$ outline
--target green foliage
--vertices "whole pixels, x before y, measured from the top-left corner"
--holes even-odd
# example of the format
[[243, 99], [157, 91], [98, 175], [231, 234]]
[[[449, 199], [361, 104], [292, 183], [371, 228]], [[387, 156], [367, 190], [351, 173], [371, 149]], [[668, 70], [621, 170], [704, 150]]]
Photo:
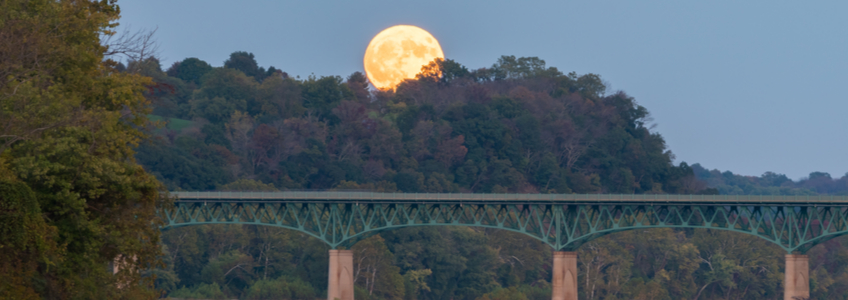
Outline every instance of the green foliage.
[[227, 120], [234, 110], [245, 111], [248, 103], [254, 102], [256, 90], [258, 86], [254, 78], [247, 76], [240, 71], [233, 69], [223, 68], [221, 69], [214, 69], [204, 76], [203, 83], [200, 88], [194, 91], [191, 102], [192, 117], [202, 117], [207, 119], [214, 123], [219, 123]]
[[174, 298], [204, 299], [229, 299], [224, 292], [222, 292], [221, 288], [216, 282], [211, 284], [201, 284], [195, 288], [191, 289], [186, 288], [182, 288], [171, 293], [170, 296]]
[[[54, 239], [56, 235], [56, 228], [47, 224], [41, 216], [41, 210], [35, 194], [26, 184], [0, 177], [0, 238], [0, 271], [0, 298], [9, 299], [40, 299], [31, 282], [27, 282], [34, 274], [39, 265], [54, 265], [58, 257], [58, 250]], [[0, 172], [8, 172], [1, 164]]]
[[[156, 208], [169, 203], [158, 193], [164, 187], [134, 161], [134, 148], [144, 139], [150, 103], [144, 97], [144, 93], [154, 87], [149, 74], [164, 78], [157, 60], [147, 58], [130, 62], [124, 73], [119, 71], [117, 62], [103, 56], [110, 50], [100, 38], [113, 35], [120, 8], [112, 1], [2, 1], [0, 5], [0, 37], [4, 42], [0, 47], [0, 135], [0, 179], [10, 196], [3, 196], [3, 205], [9, 205], [4, 226], [17, 226], [14, 233], [4, 233], [0, 240], [13, 242], [6, 251], [17, 260], [7, 264], [3, 257], [3, 276], [14, 273], [15, 280], [0, 280], [16, 298], [81, 299], [154, 299], [153, 278], [142, 276], [142, 271], [161, 264]], [[117, 275], [105, 266], [113, 263], [120, 265]], [[23, 240], [17, 233], [27, 234]]]
[[237, 51], [232, 53], [228, 59], [224, 63], [224, 68], [229, 68], [241, 71], [246, 75], [251, 77], [255, 77], [261, 74], [257, 63], [252, 53], [241, 51]]
[[186, 190], [213, 190], [218, 185], [231, 181], [231, 176], [224, 167], [227, 163], [223, 154], [229, 153], [226, 148], [210, 146], [188, 137], [182, 136], [176, 139], [172, 147], [167, 146], [163, 140], [149, 141], [137, 149], [139, 153], [135, 156], [139, 163], [143, 165], [163, 183], [171, 189]]
[[[40, 216], [41, 210], [34, 194], [30, 188], [21, 182], [4, 181], [0, 181], [0, 219], [0, 236], [5, 237], [0, 243], [0, 249], [4, 250], [4, 254], [13, 256], [29, 253], [38, 254], [47, 250], [49, 236], [44, 235], [49, 229]], [[7, 258], [4, 262], [12, 262]], [[1, 169], [7, 172], [9, 170]]]
[[501, 56], [498, 60], [498, 62], [491, 67], [491, 71], [494, 80], [513, 79], [524, 79], [542, 77], [547, 77], [551, 78], [563, 75], [554, 67], [546, 68], [546, 64], [545, 61], [536, 57], [522, 57], [518, 58], [511, 56]]
[[408, 299], [413, 300], [417, 299], [417, 295], [422, 292], [427, 292], [431, 291], [425, 279], [429, 276], [432, 275], [432, 271], [429, 269], [422, 269], [420, 270], [408, 270], [403, 276], [405, 289], [404, 294], [405, 295], [404, 299]]
[[249, 288], [242, 299], [251, 300], [280, 299], [316, 299], [316, 293], [313, 287], [298, 278], [288, 278], [282, 277], [275, 280], [262, 280], [258, 281]]
[[195, 124], [189, 120], [180, 119], [176, 118], [164, 118], [160, 116], [151, 115], [147, 118], [152, 122], [161, 122], [165, 123], [166, 128], [173, 130], [180, 131], [187, 128], [191, 127]]
[[457, 80], [470, 77], [471, 74], [467, 68], [458, 63], [453, 60], [449, 59], [436, 58], [436, 59], [425, 66], [423, 66], [421, 72], [415, 77], [420, 81], [433, 83], [433, 82], [445, 85]]
[[376, 235], [356, 243], [351, 249], [356, 257], [354, 265], [354, 281], [361, 286], [367, 291], [367, 298], [372, 299], [394, 299], [401, 300], [406, 292], [405, 283], [405, 278], [399, 274], [400, 269], [393, 264], [394, 260], [394, 255], [389, 250], [385, 244], [385, 240], [378, 235]]
[[308, 79], [302, 82], [303, 104], [304, 107], [320, 117], [328, 117], [332, 108], [339, 104], [342, 99], [352, 97], [352, 93], [348, 87], [342, 84], [342, 78], [337, 76], [332, 76], [317, 78], [311, 75]]
[[239, 99], [231, 101], [221, 97], [210, 98], [205, 98], [192, 100], [191, 105], [191, 116], [194, 118], [203, 118], [213, 123], [220, 124], [228, 120], [235, 111], [242, 110], [245, 108], [245, 102]]
[[302, 116], [306, 110], [303, 106], [303, 100], [301, 84], [293, 79], [275, 76], [264, 79], [257, 92], [256, 102], [250, 104], [248, 112], [257, 116], [264, 116], [275, 119], [284, 119]]
[[811, 294], [811, 299], [845, 299], [848, 294], [848, 261], [848, 252], [844, 250], [848, 244], [848, 239], [843, 238], [831, 240], [821, 247], [815, 247], [806, 253], [813, 259], [810, 266]]
[[197, 58], [187, 58], [182, 61], [174, 63], [174, 65], [169, 68], [167, 72], [167, 76], [175, 77], [187, 82], [191, 82], [197, 85], [201, 85], [201, 79], [213, 69], [208, 63]]
[[500, 289], [494, 292], [484, 294], [484, 295], [475, 300], [529, 300], [529, 298], [523, 293], [518, 290], [514, 285], [513, 287], [505, 288]]

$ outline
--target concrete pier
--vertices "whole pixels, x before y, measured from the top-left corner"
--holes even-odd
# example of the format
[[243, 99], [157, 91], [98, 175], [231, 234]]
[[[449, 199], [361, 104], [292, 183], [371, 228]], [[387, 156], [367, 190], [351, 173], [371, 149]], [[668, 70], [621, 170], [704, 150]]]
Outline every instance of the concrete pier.
[[809, 299], [810, 295], [809, 278], [809, 257], [806, 255], [786, 255], [785, 258], [786, 263], [785, 267], [784, 290], [784, 300], [800, 300]]
[[328, 300], [353, 300], [354, 298], [353, 265], [353, 252], [350, 250], [329, 250], [329, 267], [328, 290]]
[[553, 287], [552, 296], [553, 300], [578, 300], [577, 283], [577, 253], [573, 252], [555, 251], [553, 254], [553, 274], [552, 283]]

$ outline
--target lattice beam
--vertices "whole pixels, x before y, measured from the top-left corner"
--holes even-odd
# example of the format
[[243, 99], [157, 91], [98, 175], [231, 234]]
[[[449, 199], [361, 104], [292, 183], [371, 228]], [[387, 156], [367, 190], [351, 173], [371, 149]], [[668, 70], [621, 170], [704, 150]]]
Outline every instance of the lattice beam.
[[351, 201], [280, 200], [276, 201], [222, 200], [177, 202], [173, 208], [160, 210], [160, 215], [165, 222], [165, 228], [204, 224], [246, 224], [276, 226], [300, 231], [317, 238], [334, 248], [351, 246], [356, 241], [384, 230], [417, 226], [470, 226], [501, 229], [522, 233], [546, 243], [556, 250], [572, 251], [591, 240], [611, 233], [634, 229], [657, 228], [701, 228], [726, 230], [758, 236], [779, 246], [788, 252], [804, 252], [817, 244], [848, 233], [848, 205], [823, 206], [794, 204], [781, 205], [777, 203], [759, 204], [752, 203], [740, 204], [717, 203], [713, 204], [694, 204], [676, 203], [670, 204], [637, 202], [588, 204], [584, 203], [521, 203], [517, 201], [462, 203], [458, 201], [448, 201], [413, 203], [409, 201], [366, 201], [362, 203]]

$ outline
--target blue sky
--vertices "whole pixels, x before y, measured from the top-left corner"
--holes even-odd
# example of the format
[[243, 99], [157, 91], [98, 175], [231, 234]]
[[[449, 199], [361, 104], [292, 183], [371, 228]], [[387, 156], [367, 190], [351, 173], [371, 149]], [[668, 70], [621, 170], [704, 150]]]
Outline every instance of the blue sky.
[[611, 91], [624, 90], [652, 113], [657, 132], [661, 133], [678, 160], [756, 177], [769, 170], [797, 179], [819, 170], [841, 178], [848, 170], [848, 94], [845, 89], [848, 70], [848, 1], [791, 2], [787, 1], [431, 1], [206, 1], [121, 0], [122, 25], [138, 29], [158, 28], [157, 37], [164, 67], [187, 57], [197, 57], [219, 67], [232, 51], [252, 51], [262, 67], [274, 66], [293, 75], [346, 75], [363, 70], [362, 57], [370, 38], [391, 25], [406, 24], [420, 26], [438, 38], [447, 57], [474, 69], [492, 65], [501, 55], [536, 56], [564, 72], [596, 73], [609, 83]]

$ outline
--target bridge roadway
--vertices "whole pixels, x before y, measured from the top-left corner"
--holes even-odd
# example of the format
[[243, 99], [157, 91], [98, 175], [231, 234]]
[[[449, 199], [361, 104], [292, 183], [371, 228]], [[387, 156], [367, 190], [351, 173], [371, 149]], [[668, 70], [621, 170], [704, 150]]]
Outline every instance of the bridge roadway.
[[344, 249], [365, 238], [386, 230], [417, 226], [471, 226], [502, 229], [522, 233], [546, 243], [553, 248], [553, 300], [577, 299], [577, 276], [576, 251], [582, 244], [605, 235], [626, 230], [652, 228], [702, 228], [733, 231], [756, 236], [771, 242], [787, 251], [784, 284], [784, 299], [809, 298], [808, 258], [804, 253], [813, 246], [848, 233], [848, 196], [743, 196], [709, 195], [507, 194], [449, 194], [356, 192], [352, 191], [310, 192], [287, 191], [283, 192], [171, 192], [177, 199], [173, 207], [163, 208], [158, 212], [163, 221], [163, 230], [183, 226], [207, 224], [243, 224], [276, 226], [299, 231], [320, 239], [330, 246], [330, 271], [328, 283], [328, 299], [353, 299], [352, 252]]

